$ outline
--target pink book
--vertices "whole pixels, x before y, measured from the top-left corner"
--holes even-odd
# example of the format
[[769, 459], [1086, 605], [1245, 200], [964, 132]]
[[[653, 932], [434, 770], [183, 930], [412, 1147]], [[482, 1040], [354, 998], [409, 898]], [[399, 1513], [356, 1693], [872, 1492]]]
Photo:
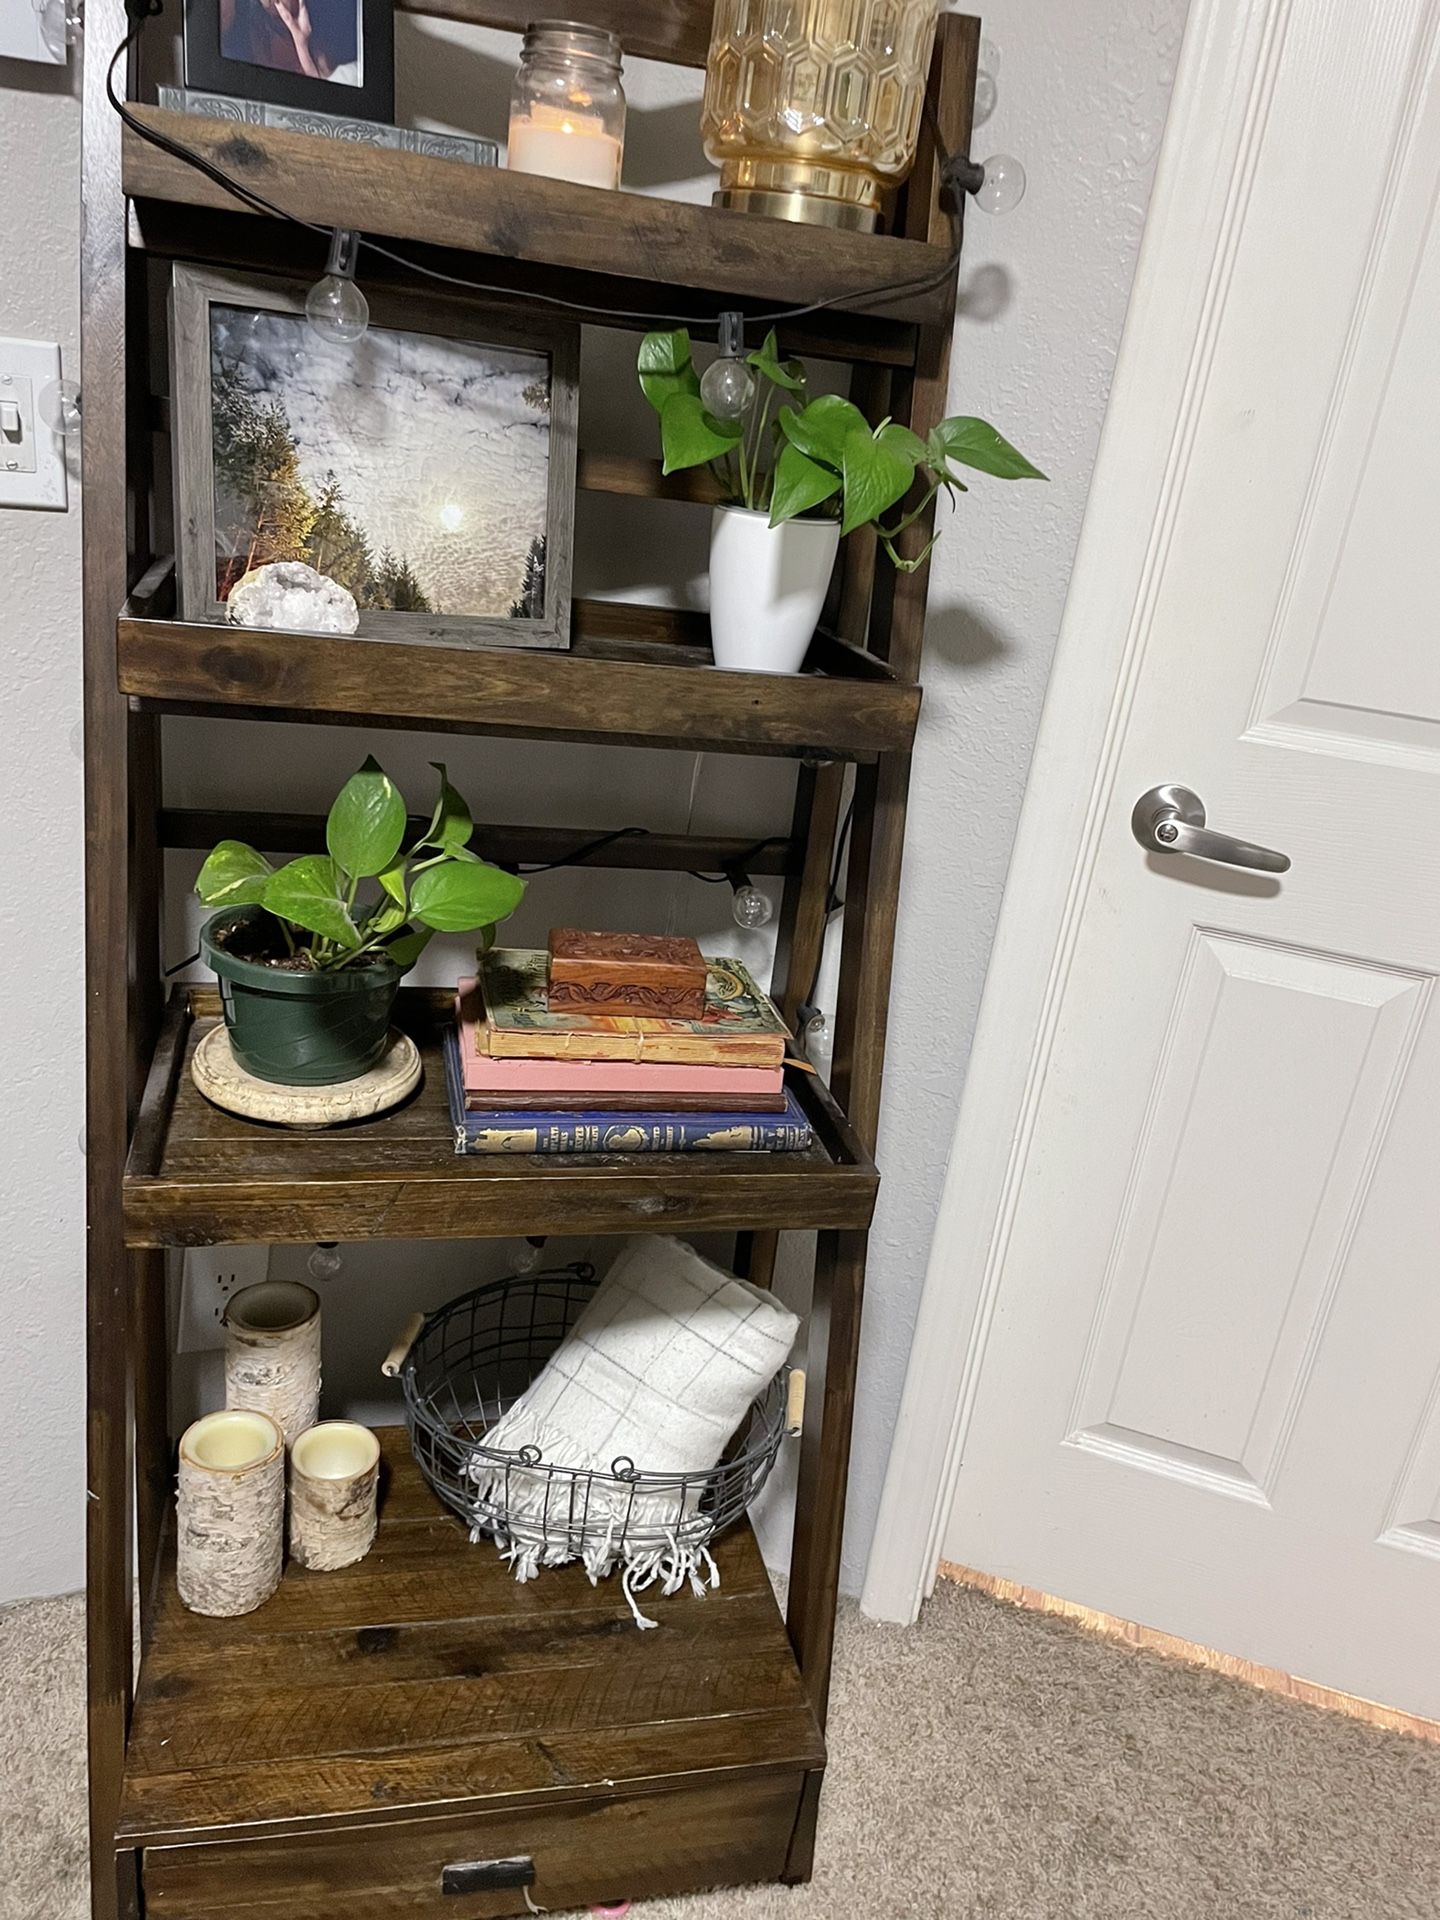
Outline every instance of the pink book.
[[465, 1090], [470, 1093], [637, 1094], [660, 1096], [727, 1096], [731, 1098], [759, 1098], [779, 1096], [783, 1089], [783, 1067], [763, 1068], [600, 1060], [592, 1061], [490, 1056], [475, 1043], [482, 1005], [473, 976], [460, 980], [457, 1001]]

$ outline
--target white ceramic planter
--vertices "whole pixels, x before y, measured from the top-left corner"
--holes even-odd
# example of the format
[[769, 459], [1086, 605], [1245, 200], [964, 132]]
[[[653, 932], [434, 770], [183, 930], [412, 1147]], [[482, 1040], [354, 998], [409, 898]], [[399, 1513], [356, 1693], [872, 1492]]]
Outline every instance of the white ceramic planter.
[[838, 548], [839, 526], [836, 521], [792, 520], [772, 529], [764, 512], [721, 506], [713, 512], [710, 563], [710, 615], [715, 665], [732, 670], [794, 674], [800, 669], [820, 615]]

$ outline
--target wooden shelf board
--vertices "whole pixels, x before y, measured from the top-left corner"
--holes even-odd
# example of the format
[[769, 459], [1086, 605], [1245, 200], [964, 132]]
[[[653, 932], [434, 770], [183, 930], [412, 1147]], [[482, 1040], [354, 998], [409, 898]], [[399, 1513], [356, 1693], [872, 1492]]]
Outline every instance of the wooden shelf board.
[[[886, 235], [850, 233], [626, 192], [617, 192], [290, 132], [209, 120], [135, 104], [136, 119], [202, 158], [297, 219], [410, 242], [626, 279], [640, 288], [722, 292], [734, 298], [790, 306], [803, 286], [805, 300], [862, 307], [869, 314], [918, 321], [942, 317], [949, 295], [946, 281], [921, 293], [882, 294], [881, 288], [921, 281], [944, 266], [947, 251], [927, 242]], [[132, 197], [231, 211], [244, 207], [225, 187], [126, 127], [122, 142], [123, 189]]]
[[592, 1588], [581, 1566], [549, 1569], [532, 1583], [518, 1584], [490, 1541], [474, 1544], [423, 1483], [401, 1426], [382, 1428], [382, 1510], [376, 1545], [360, 1564], [320, 1575], [290, 1565], [276, 1594], [255, 1612], [227, 1621], [188, 1613], [175, 1590], [173, 1542], [162, 1557], [145, 1638], [117, 1829], [122, 1848], [323, 1833], [328, 1830], [653, 1791], [729, 1772], [799, 1771], [823, 1765], [824, 1749], [749, 1525], [732, 1530], [715, 1547], [722, 1585], [705, 1596], [643, 1597], [656, 1631], [636, 1629], [616, 1578]]
[[421, 1044], [425, 1080], [414, 1098], [395, 1113], [327, 1132], [298, 1132], [247, 1121], [210, 1106], [193, 1085], [188, 1065], [197, 1041], [219, 1018], [218, 996], [208, 989], [178, 988], [166, 1010], [129, 1156], [123, 1189], [127, 1242], [135, 1247], [326, 1240], [495, 1237], [509, 1234], [725, 1228], [863, 1228], [872, 1214], [879, 1174], [826, 1090], [812, 1075], [793, 1076], [818, 1137], [805, 1152], [549, 1156], [460, 1156], [455, 1153], [440, 1051], [440, 1034], [452, 1016], [453, 994], [421, 989], [402, 990], [396, 1018]]
[[575, 645], [564, 651], [436, 646], [148, 618], [134, 605], [121, 615], [116, 633], [120, 690], [162, 709], [223, 711], [262, 718], [348, 720], [483, 733], [784, 755], [814, 751], [854, 760], [909, 748], [919, 716], [920, 688], [895, 679], [880, 659], [820, 636], [811, 654], [821, 671], [771, 676], [718, 670], [698, 636], [707, 624], [700, 615], [586, 600], [575, 607]]

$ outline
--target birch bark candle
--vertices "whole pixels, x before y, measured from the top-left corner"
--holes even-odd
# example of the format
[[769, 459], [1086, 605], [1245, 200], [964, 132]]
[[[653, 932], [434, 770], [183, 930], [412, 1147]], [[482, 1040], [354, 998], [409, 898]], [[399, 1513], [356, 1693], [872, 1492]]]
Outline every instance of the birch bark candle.
[[266, 1413], [250, 1410], [230, 1410], [209, 1414], [191, 1425], [182, 1437], [179, 1455], [177, 1519], [177, 1583], [181, 1599], [188, 1609], [207, 1616], [231, 1617], [255, 1610], [277, 1589], [282, 1573], [284, 1526], [284, 1440], [278, 1425]]
[[380, 1446], [373, 1431], [348, 1421], [328, 1421], [313, 1426], [297, 1438], [291, 1451], [289, 1540], [291, 1556], [300, 1565], [314, 1571], [338, 1570], [363, 1558], [374, 1542]]
[[234, 1409], [252, 1409], [269, 1415], [281, 1429], [288, 1447], [317, 1420], [321, 1379], [321, 1318], [319, 1298], [311, 1288], [294, 1282], [267, 1282], [238, 1291], [226, 1308], [226, 1407]]

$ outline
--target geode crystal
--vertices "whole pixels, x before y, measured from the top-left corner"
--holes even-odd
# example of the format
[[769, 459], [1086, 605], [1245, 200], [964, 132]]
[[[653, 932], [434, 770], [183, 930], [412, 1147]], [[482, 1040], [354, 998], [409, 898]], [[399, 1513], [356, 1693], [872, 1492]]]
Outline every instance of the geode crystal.
[[347, 589], [303, 562], [274, 562], [250, 570], [235, 585], [226, 601], [229, 621], [241, 626], [353, 634], [360, 623], [357, 603]]

